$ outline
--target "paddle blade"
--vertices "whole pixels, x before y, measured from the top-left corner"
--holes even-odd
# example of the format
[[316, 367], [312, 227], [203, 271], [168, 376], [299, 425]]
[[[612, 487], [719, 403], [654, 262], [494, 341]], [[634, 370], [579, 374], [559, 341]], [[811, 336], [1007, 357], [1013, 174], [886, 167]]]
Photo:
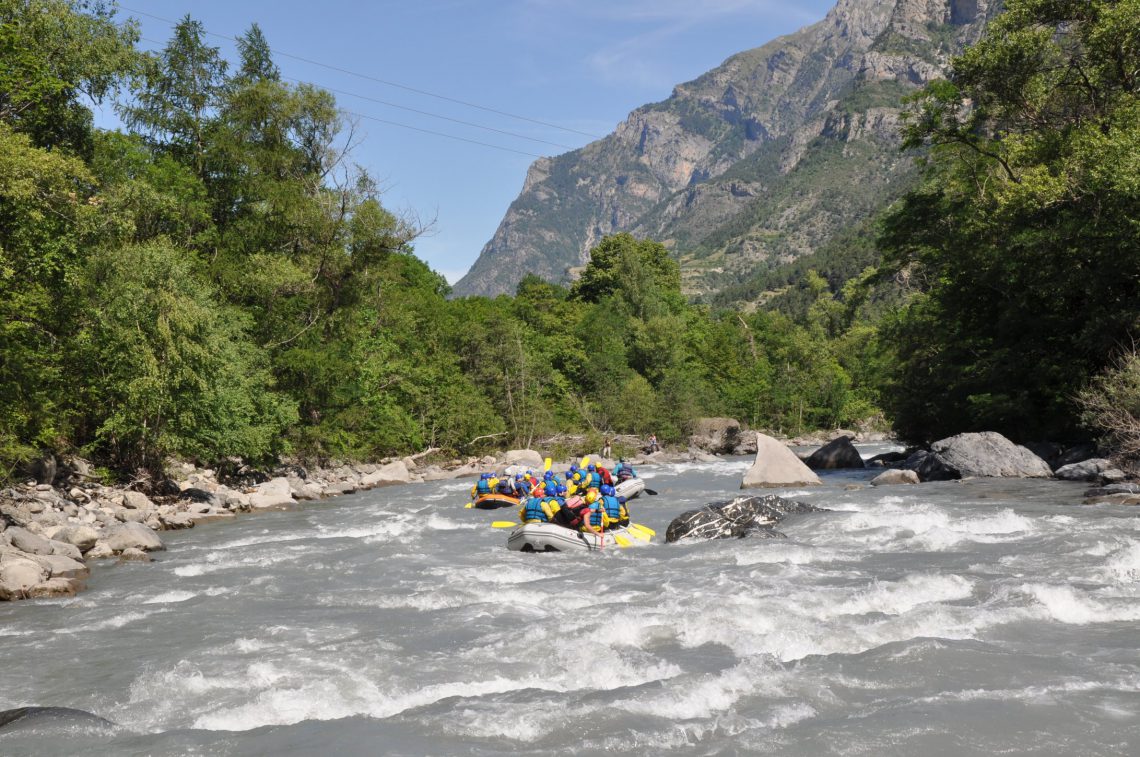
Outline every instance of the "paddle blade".
[[651, 536], [637, 529], [629, 528], [627, 531], [628, 534], [638, 540], [647, 542], [651, 541]]
[[585, 468], [589, 465], [590, 460], [589, 456], [586, 456], [581, 459], [580, 467]]
[[647, 495], [654, 496], [658, 496], [658, 491], [654, 490], [647, 487], [643, 490]]
[[628, 547], [632, 545], [632, 542], [624, 536], [619, 534], [615, 534], [615, 540], [618, 545], [622, 547]]
[[474, 507], [474, 503], [468, 502], [465, 506], [466, 509], [471, 509]]
[[492, 528], [516, 528], [519, 524], [515, 522], [507, 521], [494, 521], [491, 525]]
[[639, 524], [632, 524], [628, 527], [633, 530], [637, 530], [647, 534], [652, 537], [656, 535], [656, 532], [652, 529], [643, 525]]
[[552, 458], [548, 457], [544, 459], [544, 472], [550, 470], [552, 466]]

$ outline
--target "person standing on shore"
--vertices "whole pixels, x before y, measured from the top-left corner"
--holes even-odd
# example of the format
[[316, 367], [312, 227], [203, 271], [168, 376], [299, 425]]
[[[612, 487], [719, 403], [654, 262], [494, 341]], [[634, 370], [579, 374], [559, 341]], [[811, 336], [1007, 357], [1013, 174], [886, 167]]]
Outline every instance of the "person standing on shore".
[[655, 433], [651, 433], [648, 440], [648, 449], [650, 454], [660, 451], [660, 447]]
[[607, 459], [611, 458], [612, 453], [611, 438], [607, 435], [604, 439], [603, 446], [601, 454], [602, 457]]

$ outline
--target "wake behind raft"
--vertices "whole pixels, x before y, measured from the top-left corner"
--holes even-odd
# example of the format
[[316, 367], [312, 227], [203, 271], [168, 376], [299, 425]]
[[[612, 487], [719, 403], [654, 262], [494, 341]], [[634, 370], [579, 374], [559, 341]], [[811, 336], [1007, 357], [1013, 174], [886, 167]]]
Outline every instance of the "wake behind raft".
[[607, 530], [601, 535], [579, 531], [551, 523], [528, 523], [518, 527], [509, 534], [507, 545], [510, 550], [524, 552], [587, 551], [602, 551], [620, 548], [624, 546], [647, 544], [643, 537], [634, 537], [628, 528], [618, 527]]

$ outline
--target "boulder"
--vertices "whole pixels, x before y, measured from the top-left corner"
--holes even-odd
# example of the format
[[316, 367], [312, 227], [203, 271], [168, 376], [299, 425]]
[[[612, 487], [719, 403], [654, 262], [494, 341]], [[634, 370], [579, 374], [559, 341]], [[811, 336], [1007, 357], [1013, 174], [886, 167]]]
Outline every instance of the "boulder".
[[116, 554], [132, 547], [147, 551], [164, 550], [165, 546], [157, 534], [142, 524], [134, 523], [124, 523], [107, 529], [104, 540], [109, 548]]
[[114, 552], [106, 541], [100, 540], [85, 554], [85, 558], [90, 559], [106, 559], [114, 556]]
[[1082, 462], [1097, 457], [1098, 449], [1096, 444], [1090, 442], [1075, 445], [1067, 448], [1056, 457], [1052, 462], [1054, 469], [1061, 468], [1076, 463]]
[[27, 553], [37, 555], [50, 555], [53, 551], [49, 540], [22, 527], [13, 527], [6, 531], [9, 541], [15, 548]]
[[805, 460], [805, 464], [813, 470], [850, 469], [860, 469], [865, 467], [862, 457], [854, 445], [852, 436], [841, 436], [829, 442], [815, 451]]
[[758, 496], [742, 496], [730, 501], [709, 504], [699, 509], [685, 512], [673, 520], [667, 528], [666, 541], [670, 543], [688, 539], [717, 539], [756, 536], [763, 538], [780, 538], [785, 536], [773, 528], [789, 514], [794, 513], [821, 512], [821, 509], [805, 503], [789, 500], [773, 495]]
[[886, 471], [872, 479], [869, 483], [873, 486], [899, 485], [906, 484], [916, 484], [920, 483], [920, 479], [917, 473], [911, 470], [904, 470], [892, 469]]
[[917, 473], [922, 481], [946, 480], [973, 477], [1043, 478], [1052, 476], [1052, 470], [1046, 462], [1024, 447], [1016, 445], [1000, 434], [993, 432], [980, 432], [959, 434], [933, 443], [929, 452], [920, 451], [911, 456], [903, 466]]
[[155, 505], [146, 495], [140, 492], [128, 491], [123, 493], [123, 501], [122, 506], [128, 509], [149, 510], [154, 509]]
[[257, 486], [255, 492], [250, 495], [250, 505], [254, 508], [260, 509], [274, 507], [278, 507], [296, 504], [288, 479], [284, 477], [277, 477]]
[[147, 553], [137, 548], [132, 548], [134, 547], [123, 550], [119, 557], [120, 562], [132, 561], [145, 562], [149, 562], [154, 560]]
[[866, 467], [892, 467], [904, 463], [909, 456], [904, 452], [887, 452], [874, 456], [865, 462]]
[[411, 483], [411, 475], [403, 461], [401, 460], [380, 467], [375, 471], [362, 477], [360, 482], [362, 487], [374, 487], [386, 485]]
[[166, 514], [160, 514], [159, 518], [161, 526], [166, 530], [177, 530], [195, 527], [195, 516], [187, 512], [175, 512]]
[[811, 486], [823, 484], [817, 476], [789, 449], [783, 444], [771, 437], [758, 433], [756, 458], [754, 464], [746, 473], [741, 484], [741, 489], [768, 487]]
[[741, 442], [741, 426], [738, 420], [730, 418], [699, 418], [694, 421], [693, 432], [689, 440], [689, 445], [700, 450], [714, 454], [728, 454], [733, 452]]
[[504, 466], [509, 465], [516, 465], [520, 466], [524, 469], [541, 470], [544, 465], [544, 458], [539, 452], [529, 449], [520, 449], [518, 450], [510, 450], [503, 454], [501, 458], [501, 462]]
[[0, 556], [0, 600], [9, 601], [28, 597], [32, 588], [48, 577], [48, 571], [38, 563], [28, 558], [22, 558], [5, 554]]
[[1126, 475], [1108, 460], [1103, 458], [1093, 458], [1080, 462], [1066, 465], [1057, 469], [1054, 474], [1058, 479], [1070, 481], [1082, 481], [1103, 484], [1117, 483], [1125, 479]]
[[759, 435], [758, 431], [751, 433], [742, 433], [740, 441], [731, 454], [742, 456], [745, 455], [753, 455], [757, 452], [758, 446], [757, 440]]
[[53, 540], [49, 541], [52, 549], [51, 556], [61, 556], [76, 560], [82, 560], [82, 554], [80, 549], [76, 546], [69, 543]]
[[115, 511], [114, 517], [121, 522], [126, 522], [145, 523], [149, 518], [153, 511], [135, 510], [120, 508]]
[[203, 504], [210, 506], [221, 507], [225, 502], [213, 492], [201, 488], [191, 487], [181, 491], [178, 496], [178, 501], [186, 501], [197, 504]]
[[1091, 497], [1121, 495], [1131, 495], [1140, 494], [1140, 484], [1134, 483], [1116, 483], [1105, 486], [1091, 489], [1084, 493], [1084, 497]]
[[30, 589], [26, 595], [30, 598], [44, 598], [73, 596], [84, 586], [81, 580], [59, 577], [53, 577], [38, 584]]
[[31, 558], [49, 573], [50, 577], [81, 579], [88, 577], [91, 572], [83, 562], [62, 555], [38, 555]]

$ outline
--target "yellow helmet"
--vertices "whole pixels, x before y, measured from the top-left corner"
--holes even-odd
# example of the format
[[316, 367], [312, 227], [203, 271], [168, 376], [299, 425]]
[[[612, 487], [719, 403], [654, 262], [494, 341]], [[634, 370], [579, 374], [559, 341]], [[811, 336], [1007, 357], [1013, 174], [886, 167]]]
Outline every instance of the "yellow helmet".
[[598, 498], [598, 494], [596, 490], [592, 489], [586, 494], [585, 499], [587, 503], [592, 504], [596, 502]]

